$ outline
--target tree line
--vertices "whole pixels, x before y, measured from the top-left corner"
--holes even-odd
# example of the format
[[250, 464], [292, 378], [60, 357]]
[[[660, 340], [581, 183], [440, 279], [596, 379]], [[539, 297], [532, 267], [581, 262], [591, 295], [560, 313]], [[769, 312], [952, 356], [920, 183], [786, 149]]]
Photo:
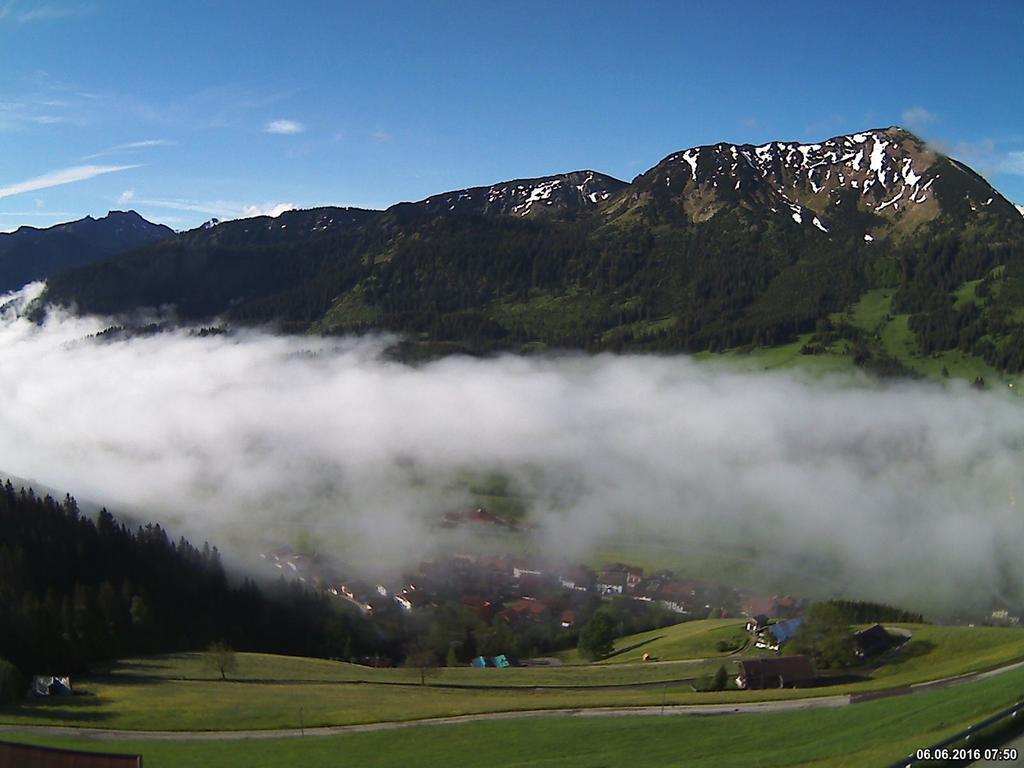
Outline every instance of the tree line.
[[248, 578], [235, 585], [227, 578], [216, 546], [195, 546], [183, 538], [174, 542], [163, 527], [152, 523], [130, 529], [103, 509], [95, 519], [82, 514], [72, 496], [60, 501], [24, 489], [16, 490], [9, 480], [0, 490], [0, 656], [25, 674], [75, 673], [96, 662], [128, 655], [201, 649], [218, 640], [239, 649], [325, 657], [359, 653], [372, 646], [373, 636], [358, 618], [339, 610], [335, 602], [295, 582], [279, 582], [260, 587]]

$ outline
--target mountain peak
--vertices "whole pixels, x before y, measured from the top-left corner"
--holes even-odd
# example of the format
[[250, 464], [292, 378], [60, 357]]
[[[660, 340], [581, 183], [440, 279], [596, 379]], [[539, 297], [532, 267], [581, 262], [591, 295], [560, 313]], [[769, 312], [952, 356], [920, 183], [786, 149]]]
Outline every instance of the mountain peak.
[[482, 215], [502, 214], [522, 217], [572, 215], [596, 207], [620, 190], [628, 186], [626, 182], [596, 171], [586, 169], [548, 176], [510, 180], [490, 185], [456, 190], [433, 196], [414, 204], [432, 214], [448, 212]]
[[[635, 180], [640, 195], [662, 200], [663, 210], [681, 207], [692, 221], [708, 220], [720, 210], [737, 205], [748, 210], [763, 209], [827, 233], [830, 221], [848, 203], [877, 220], [878, 226], [896, 225], [899, 231], [908, 231], [940, 214], [939, 198], [944, 187], [952, 204], [976, 213], [1001, 198], [982, 178], [935, 152], [910, 131], [896, 125], [832, 137], [818, 142], [772, 141], [759, 145], [726, 143], [700, 146], [673, 153]], [[633, 208], [627, 202], [616, 208]]]
[[151, 223], [134, 211], [110, 211], [100, 219], [88, 215], [75, 221], [59, 224], [43, 229], [23, 226], [13, 233], [0, 234], [0, 291], [19, 287], [29, 281], [48, 277], [54, 271], [73, 266], [81, 266], [105, 257], [142, 245], [173, 236], [173, 231], [165, 226]]

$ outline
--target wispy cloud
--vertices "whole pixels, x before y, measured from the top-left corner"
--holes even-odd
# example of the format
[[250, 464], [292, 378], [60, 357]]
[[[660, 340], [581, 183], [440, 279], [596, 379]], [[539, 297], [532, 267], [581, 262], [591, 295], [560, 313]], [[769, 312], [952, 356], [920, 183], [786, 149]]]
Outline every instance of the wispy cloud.
[[79, 18], [93, 14], [96, 9], [93, 4], [81, 5], [75, 5], [52, 3], [45, 3], [19, 10], [20, 6], [14, 2], [9, 2], [0, 7], [0, 21], [8, 17], [21, 24], [51, 21], [72, 18]]
[[371, 140], [377, 143], [387, 143], [393, 141], [394, 137], [392, 133], [379, 129], [372, 132], [370, 135]]
[[128, 200], [132, 200], [134, 204], [207, 215], [226, 220], [259, 216], [268, 216], [275, 217], [286, 211], [296, 209], [296, 204], [287, 202], [279, 203], [243, 203], [219, 200], [211, 201], [199, 201], [183, 199], [135, 199], [133, 189]]
[[997, 172], [1005, 173], [1015, 175], [1024, 175], [1024, 151], [1008, 152], [997, 167]]
[[929, 125], [935, 122], [937, 118], [935, 114], [920, 106], [915, 106], [904, 110], [901, 114], [901, 121], [904, 126], [915, 128], [921, 128]]
[[83, 160], [93, 159], [99, 157], [122, 153], [130, 153], [145, 149], [172, 145], [176, 143], [166, 139], [149, 139], [116, 145], [83, 157]]
[[195, 201], [180, 199], [140, 199], [135, 201], [138, 205], [142, 205], [179, 211], [204, 214], [221, 218], [226, 218], [233, 212], [237, 212], [239, 207], [223, 201]]
[[305, 131], [305, 126], [297, 121], [282, 119], [269, 122], [265, 125], [264, 131], [271, 134], [288, 135], [298, 134]]
[[980, 173], [988, 177], [1003, 175], [1024, 175], [1024, 150], [1009, 150], [993, 139], [983, 139], [975, 141], [962, 141], [951, 144], [938, 139], [928, 142], [937, 150], [965, 163]]
[[80, 216], [80, 213], [68, 211], [30, 210], [23, 210], [19, 211], [0, 211], [0, 218], [16, 218], [33, 217], [37, 218], [56, 217], [63, 217]]
[[102, 175], [140, 167], [136, 165], [105, 166], [95, 165], [85, 165], [62, 169], [23, 181], [0, 187], [0, 198], [9, 197], [27, 192], [39, 190], [90, 179]]
[[116, 202], [120, 205], [125, 204], [133, 200], [135, 196], [135, 191], [132, 189], [123, 191]]

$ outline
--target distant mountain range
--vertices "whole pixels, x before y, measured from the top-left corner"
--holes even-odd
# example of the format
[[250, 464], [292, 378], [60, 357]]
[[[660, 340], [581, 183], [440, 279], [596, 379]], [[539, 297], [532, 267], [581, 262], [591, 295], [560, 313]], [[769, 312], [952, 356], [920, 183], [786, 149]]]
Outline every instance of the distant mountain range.
[[148, 222], [135, 212], [110, 211], [107, 216], [97, 219], [90, 217], [42, 229], [24, 226], [11, 233], [0, 233], [0, 291], [12, 290], [34, 280], [44, 278], [64, 268], [82, 266], [138, 246], [172, 237], [175, 232], [166, 226]]
[[970, 167], [934, 151], [908, 131], [892, 126], [833, 138], [818, 143], [714, 144], [673, 153], [629, 183], [589, 170], [453, 191], [378, 211], [349, 208], [323, 208], [207, 225], [51, 276], [45, 299], [93, 313], [129, 313], [139, 308], [173, 305], [184, 320], [275, 324], [284, 331], [335, 333], [382, 329], [405, 333], [408, 347], [427, 354], [565, 348], [593, 350], [700, 350], [798, 343], [806, 354], [843, 354], [884, 373], [921, 369], [925, 358], [955, 365], [955, 355], [978, 363], [972, 370], [1021, 370], [1024, 357], [1024, 216]]

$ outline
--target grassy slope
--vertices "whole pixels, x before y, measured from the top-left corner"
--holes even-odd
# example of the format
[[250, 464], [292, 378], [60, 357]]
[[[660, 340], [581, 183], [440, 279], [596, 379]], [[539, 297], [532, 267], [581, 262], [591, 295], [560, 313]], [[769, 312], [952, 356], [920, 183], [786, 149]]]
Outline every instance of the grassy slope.
[[1024, 687], [1024, 669], [956, 688], [832, 709], [708, 718], [673, 717], [669, 718], [629, 717], [610, 719], [550, 718], [418, 728], [411, 730], [285, 740], [226, 742], [97, 742], [83, 739], [12, 737], [19, 741], [101, 751], [143, 753], [147, 768], [206, 766], [213, 768], [267, 768], [284, 764], [318, 768], [372, 765], [381, 768], [415, 765], [424, 767], [458, 765], [470, 768], [512, 768], [522, 766], [582, 766], [592, 768], [653, 768], [682, 764], [699, 768], [747, 768], [752, 765], [777, 766], [881, 766], [939, 740], [1015, 701]]
[[[871, 680], [844, 686], [841, 692], [871, 690], [914, 683], [992, 668], [1024, 658], [1024, 632], [1017, 629], [993, 627], [960, 627], [931, 625], [891, 624], [911, 632], [911, 640], [886, 659], [886, 664], [871, 672]], [[638, 661], [645, 651], [660, 660], [667, 660], [701, 657], [728, 656], [715, 648], [720, 640], [728, 641], [743, 635], [742, 623], [735, 620], [707, 620], [686, 623], [620, 638], [616, 641], [616, 650], [620, 652], [599, 663], [598, 667]], [[578, 655], [573, 651], [563, 655], [568, 663], [580, 663]]]
[[[955, 350], [929, 355], [922, 354], [915, 337], [908, 327], [909, 314], [890, 315], [893, 289], [876, 289], [867, 292], [845, 312], [832, 315], [834, 322], [843, 319], [875, 336], [880, 349], [916, 372], [931, 378], [943, 378], [943, 368], [951, 378], [972, 381], [981, 376], [990, 384], [1006, 385], [1013, 383], [1016, 389], [1020, 377], [1001, 373], [980, 358]], [[792, 343], [775, 347], [756, 348], [750, 351], [730, 350], [720, 353], [698, 353], [694, 359], [725, 364], [740, 371], [781, 370], [792, 369], [816, 375], [849, 372], [854, 368], [847, 344], [837, 345], [828, 353], [819, 355], [801, 355], [800, 350], [812, 334], [804, 334]], [[955, 293], [957, 307], [970, 302], [982, 302], [974, 293], [980, 280], [965, 282]]]
[[928, 625], [894, 624], [888, 626], [904, 628], [912, 632], [912, 639], [902, 647], [888, 664], [872, 673], [880, 685], [872, 687], [886, 687], [963, 674], [972, 671], [989, 669], [1024, 658], [1024, 632], [1018, 629], [995, 627], [955, 627]]
[[[744, 622], [733, 619], [712, 619], [685, 623], [619, 638], [616, 642], [613, 655], [597, 664], [598, 668], [640, 662], [643, 653], [649, 653], [654, 660], [663, 661], [724, 656], [728, 653], [717, 651], [716, 644], [724, 640], [745, 639]], [[563, 654], [563, 659], [570, 664], [585, 663], [574, 650]]]
[[754, 372], [768, 370], [786, 370], [795, 369], [815, 375], [822, 375], [851, 372], [856, 369], [849, 355], [834, 353], [815, 355], [804, 355], [799, 352], [812, 334], [803, 334], [793, 343], [772, 347], [758, 347], [748, 351], [730, 350], [721, 353], [701, 352], [694, 355], [694, 359], [708, 363], [717, 363], [742, 372]]
[[[678, 663], [634, 669], [617, 668], [603, 665], [552, 667], [523, 667], [504, 670], [489, 668], [483, 670], [462, 666], [431, 670], [430, 679], [431, 686], [500, 687], [524, 687], [550, 686], [568, 688], [643, 684], [677, 680], [688, 676], [702, 654], [674, 655]], [[412, 668], [377, 669], [329, 660], [250, 653], [238, 653], [238, 667], [228, 675], [232, 681], [258, 683], [321, 683], [338, 682], [389, 685], [419, 685], [420, 671]], [[110, 669], [111, 677], [132, 680], [154, 679], [217, 682], [218, 675], [205, 664], [202, 654], [194, 653], [124, 660]], [[698, 627], [706, 634], [708, 626]]]
[[[123, 662], [108, 676], [80, 680], [78, 688], [88, 695], [43, 701], [0, 711], [0, 722], [27, 724], [57, 724], [136, 729], [197, 730], [296, 727], [301, 714], [306, 725], [334, 725], [513, 710], [744, 701], [842, 694], [900, 686], [992, 667], [1024, 657], [1024, 632], [1013, 629], [916, 626], [908, 625], [915, 637], [896, 656], [869, 679], [854, 683], [800, 690], [695, 693], [689, 683], [657, 683], [710, 674], [721, 662], [638, 665], [610, 664], [549, 669], [477, 670], [466, 668], [439, 671], [428, 686], [408, 685], [419, 678], [416, 670], [368, 670], [343, 663], [241, 653], [235, 680], [220, 682], [203, 668], [200, 655], [192, 654]], [[657, 641], [665, 654], [702, 654], [725, 634], [735, 632], [735, 622], [712, 621], [678, 625]], [[625, 683], [656, 683], [647, 688], [595, 688]], [[548, 690], [532, 687], [549, 684], [584, 687]], [[625, 648], [651, 633], [621, 640]], [[436, 684], [468, 684], [478, 687], [449, 689]]]

